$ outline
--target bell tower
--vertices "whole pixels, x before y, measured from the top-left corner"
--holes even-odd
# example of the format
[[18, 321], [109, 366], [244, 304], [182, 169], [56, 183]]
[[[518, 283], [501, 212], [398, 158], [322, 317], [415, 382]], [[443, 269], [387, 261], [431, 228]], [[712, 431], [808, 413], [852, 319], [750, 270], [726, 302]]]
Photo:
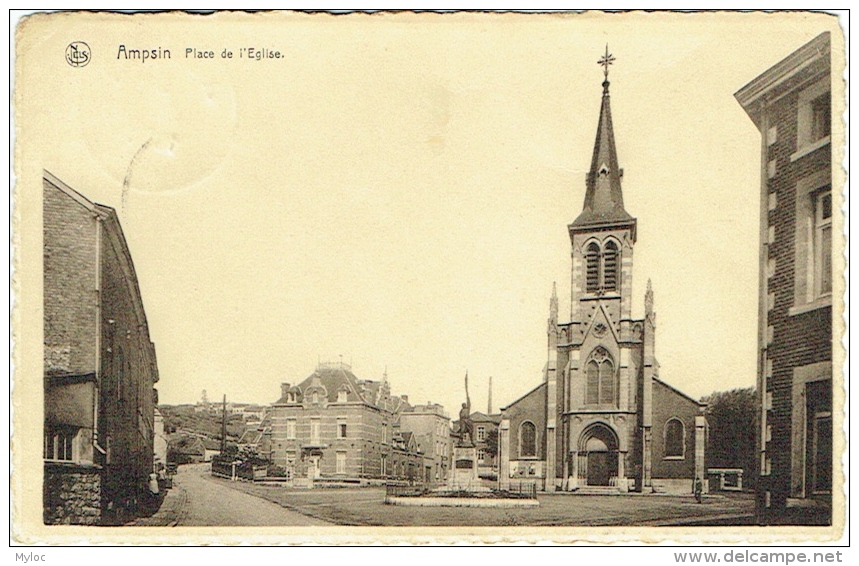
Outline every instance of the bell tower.
[[568, 227], [571, 244], [571, 309], [569, 325], [562, 325], [558, 356], [558, 400], [562, 422], [559, 427], [559, 457], [563, 458], [560, 468], [568, 490], [585, 486], [628, 491], [628, 477], [638, 471], [630, 453], [636, 445], [638, 400], [637, 381], [640, 352], [640, 321], [632, 321], [632, 269], [637, 220], [625, 210], [621, 183], [624, 174], [619, 164], [612, 122], [608, 70], [614, 59], [606, 49], [605, 55], [598, 62], [604, 69], [600, 112], [590, 168], [586, 177], [586, 190], [582, 211]]
[[607, 51], [599, 62], [604, 68], [604, 76], [600, 114], [590, 169], [586, 178], [586, 192], [582, 212], [568, 227], [572, 248], [571, 320], [578, 323], [578, 334], [584, 336], [600, 309], [605, 312], [615, 333], [619, 335], [628, 333], [631, 314], [631, 288], [633, 247], [636, 240], [636, 220], [625, 210], [621, 184], [623, 172], [619, 165], [613, 130], [610, 102], [608, 70], [614, 59]]

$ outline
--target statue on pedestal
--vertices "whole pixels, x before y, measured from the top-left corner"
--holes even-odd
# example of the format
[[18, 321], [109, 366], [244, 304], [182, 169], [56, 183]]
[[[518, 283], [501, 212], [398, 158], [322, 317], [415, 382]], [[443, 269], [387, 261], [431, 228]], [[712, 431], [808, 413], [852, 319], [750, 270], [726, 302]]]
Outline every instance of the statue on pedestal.
[[468, 376], [466, 371], [465, 380], [465, 388], [467, 401], [463, 403], [459, 415], [459, 436], [460, 436], [458, 444], [461, 446], [471, 446], [472, 444], [474, 428], [473, 422], [470, 417], [471, 411], [471, 406], [470, 397], [468, 391]]

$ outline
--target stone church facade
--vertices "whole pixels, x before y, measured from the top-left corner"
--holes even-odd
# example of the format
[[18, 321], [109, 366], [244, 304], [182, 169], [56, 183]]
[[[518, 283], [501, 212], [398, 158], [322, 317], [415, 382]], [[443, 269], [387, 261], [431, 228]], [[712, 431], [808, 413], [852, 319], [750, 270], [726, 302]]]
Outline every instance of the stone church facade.
[[650, 281], [646, 293], [644, 319], [632, 317], [632, 271], [637, 222], [624, 208], [621, 182], [623, 174], [616, 152], [610, 106], [608, 76], [603, 83], [601, 111], [591, 165], [586, 180], [586, 193], [582, 212], [568, 228], [572, 259], [571, 313], [569, 322], [559, 320], [558, 296], [553, 289], [547, 328], [548, 350], [543, 383], [501, 410], [499, 479], [502, 489], [520, 481], [535, 481], [547, 491], [593, 488], [627, 491], [692, 492], [695, 477], [705, 483], [704, 456], [706, 425], [701, 404], [660, 379], [655, 352], [656, 313]]

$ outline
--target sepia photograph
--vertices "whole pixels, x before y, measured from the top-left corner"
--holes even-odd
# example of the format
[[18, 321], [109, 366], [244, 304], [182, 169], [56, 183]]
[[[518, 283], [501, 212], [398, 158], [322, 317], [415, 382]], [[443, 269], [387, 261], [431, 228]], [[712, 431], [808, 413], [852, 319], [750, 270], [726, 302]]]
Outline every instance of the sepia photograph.
[[464, 540], [801, 544], [839, 541], [847, 523], [845, 237], [846, 41], [838, 16], [822, 12], [422, 12], [216, 12], [63, 12], [27, 14], [13, 30], [13, 333], [11, 537], [22, 544], [121, 543], [278, 544]]

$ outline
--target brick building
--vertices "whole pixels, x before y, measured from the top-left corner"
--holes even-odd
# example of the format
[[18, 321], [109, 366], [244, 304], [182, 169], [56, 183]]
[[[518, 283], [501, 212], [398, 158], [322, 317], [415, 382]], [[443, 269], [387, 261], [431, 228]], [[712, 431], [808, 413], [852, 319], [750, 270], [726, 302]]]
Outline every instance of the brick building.
[[393, 461], [403, 462], [403, 454], [393, 454], [395, 449], [402, 451], [403, 438], [395, 439], [395, 428], [403, 411], [409, 408], [407, 401], [399, 396], [392, 395], [386, 377], [381, 381], [360, 380], [353, 374], [349, 365], [341, 362], [330, 364], [319, 364], [315, 371], [298, 385], [281, 384], [281, 396], [270, 408], [272, 460], [275, 464], [284, 467], [290, 477], [312, 479], [378, 479], [396, 476], [403, 468], [393, 469]]
[[761, 133], [761, 174], [760, 197], [758, 379], [759, 414], [758, 425], [759, 472], [757, 513], [760, 523], [782, 520], [792, 498], [817, 499], [825, 505], [832, 503], [832, 292], [833, 288], [832, 217], [839, 209], [833, 205], [831, 151], [831, 69], [829, 32], [819, 35], [737, 91], [736, 98]]
[[661, 380], [655, 353], [655, 325], [654, 295], [648, 282], [643, 320], [632, 318], [632, 271], [637, 222], [624, 208], [621, 184], [623, 172], [618, 162], [610, 106], [608, 75], [603, 83], [600, 115], [582, 212], [568, 227], [572, 256], [571, 321], [560, 323], [557, 292], [553, 291], [548, 322], [548, 354], [542, 383], [503, 409], [500, 430], [499, 480], [504, 488], [513, 478], [529, 479], [549, 491], [587, 487], [619, 490], [692, 492], [694, 478], [704, 478], [705, 421], [703, 415], [704, 406]]
[[154, 345], [150, 340], [147, 321], [132, 259], [115, 210], [93, 203], [46, 171], [43, 178], [44, 258], [44, 523], [112, 524], [136, 515], [147, 493], [147, 479], [153, 468], [155, 406], [158, 393], [153, 389], [158, 377]]
[[425, 474], [424, 481], [442, 483], [446, 481], [450, 467], [451, 445], [451, 435], [450, 418], [441, 405], [429, 402], [424, 405], [416, 405], [400, 413], [400, 430], [412, 433], [429, 469]]

